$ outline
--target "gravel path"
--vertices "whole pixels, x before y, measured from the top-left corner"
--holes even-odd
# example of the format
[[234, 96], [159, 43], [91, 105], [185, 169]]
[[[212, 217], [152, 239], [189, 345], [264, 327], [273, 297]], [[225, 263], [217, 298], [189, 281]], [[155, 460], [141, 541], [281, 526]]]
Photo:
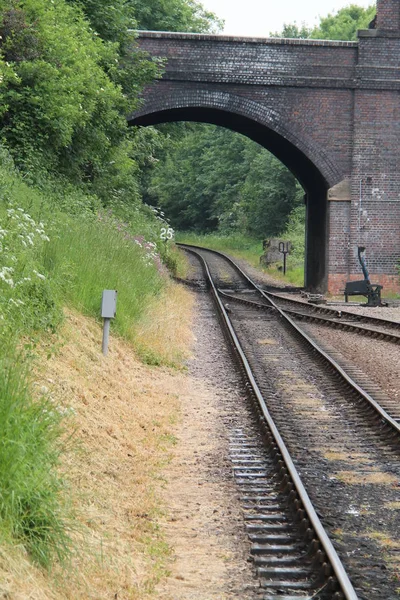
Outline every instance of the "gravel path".
[[171, 465], [165, 469], [166, 486], [164, 494], [169, 516], [163, 525], [166, 531], [168, 544], [173, 548], [173, 561], [170, 568], [171, 574], [158, 589], [157, 597], [163, 600], [254, 600], [259, 590], [259, 583], [254, 577], [253, 566], [248, 562], [249, 545], [239, 501], [239, 494], [234, 480], [231, 460], [229, 456], [229, 438], [238, 422], [246, 424], [251, 418], [243, 400], [245, 395], [239, 378], [234, 369], [209, 295], [201, 292], [197, 296], [194, 329], [196, 339], [192, 358], [188, 363], [188, 392], [181, 405], [182, 418], [176, 433], [177, 442]]

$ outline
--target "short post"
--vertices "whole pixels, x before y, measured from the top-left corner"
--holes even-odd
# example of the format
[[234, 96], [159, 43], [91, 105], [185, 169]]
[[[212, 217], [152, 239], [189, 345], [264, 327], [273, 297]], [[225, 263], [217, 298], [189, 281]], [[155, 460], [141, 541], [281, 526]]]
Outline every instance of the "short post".
[[105, 357], [108, 353], [108, 348], [110, 327], [111, 319], [115, 318], [116, 314], [117, 294], [117, 290], [103, 290], [102, 300], [101, 307], [101, 315], [104, 320], [103, 330], [102, 351]]
[[279, 252], [283, 254], [283, 274], [286, 275], [287, 257], [288, 252], [289, 254], [289, 243], [287, 242], [280, 242], [279, 245]]

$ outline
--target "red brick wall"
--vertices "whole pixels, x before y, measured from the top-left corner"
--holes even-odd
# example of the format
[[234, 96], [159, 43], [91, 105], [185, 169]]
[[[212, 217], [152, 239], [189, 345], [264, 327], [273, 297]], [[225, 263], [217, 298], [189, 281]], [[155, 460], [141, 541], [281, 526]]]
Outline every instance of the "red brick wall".
[[[391, 290], [398, 285], [397, 266], [400, 260], [400, 0], [378, 0], [378, 29], [360, 32], [359, 42], [335, 42], [311, 40], [251, 39], [206, 35], [145, 32], [140, 34], [140, 47], [154, 56], [163, 56], [168, 58], [163, 79], [145, 91], [143, 107], [128, 118], [134, 123], [150, 124], [160, 114], [160, 121], [168, 114], [174, 119], [196, 120], [202, 110], [201, 120], [226, 126], [248, 135], [276, 154], [296, 175], [307, 191], [310, 202], [308, 227], [309, 235], [307, 280], [315, 287], [328, 285], [337, 290], [338, 280], [342, 289], [346, 280], [360, 278], [357, 245], [366, 245], [369, 270]], [[331, 201], [325, 211], [327, 190], [346, 179], [352, 181], [348, 201]]]
[[387, 30], [400, 30], [400, 9], [399, 0], [377, 0], [377, 28]]

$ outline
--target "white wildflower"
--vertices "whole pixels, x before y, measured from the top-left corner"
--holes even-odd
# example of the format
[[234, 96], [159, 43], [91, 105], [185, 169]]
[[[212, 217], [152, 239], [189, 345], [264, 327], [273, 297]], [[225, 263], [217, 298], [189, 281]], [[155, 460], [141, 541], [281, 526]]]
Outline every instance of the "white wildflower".
[[44, 275], [40, 273], [35, 270], [33, 270], [33, 271], [39, 279], [45, 280], [47, 278]]
[[18, 299], [9, 298], [9, 303], [14, 305], [17, 306], [21, 306], [25, 304], [22, 300]]
[[14, 282], [12, 278], [13, 277], [11, 277], [5, 273], [4, 272], [4, 267], [2, 271], [0, 271], [0, 279], [2, 280], [11, 287], [13, 288], [14, 286]]

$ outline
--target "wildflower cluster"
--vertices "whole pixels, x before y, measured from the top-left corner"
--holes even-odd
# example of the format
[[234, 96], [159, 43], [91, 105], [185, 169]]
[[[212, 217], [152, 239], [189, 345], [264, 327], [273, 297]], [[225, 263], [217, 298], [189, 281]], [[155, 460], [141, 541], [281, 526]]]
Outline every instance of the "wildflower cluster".
[[38, 225], [33, 218], [22, 208], [8, 208], [6, 211], [6, 217], [3, 224], [0, 225], [0, 258], [1, 262], [0, 277], [1, 281], [12, 288], [30, 281], [33, 275], [43, 280], [46, 277], [34, 268], [28, 272], [29, 255], [33, 253], [34, 248], [41, 242], [46, 241], [50, 241], [46, 233], [42, 221]]
[[[155, 266], [157, 270], [161, 275], [167, 275], [167, 270], [158, 251], [157, 244], [151, 241], [147, 241], [143, 235], [137, 235], [132, 232], [129, 223], [121, 221], [113, 213], [111, 209], [106, 212], [99, 213], [98, 219], [108, 225], [120, 232], [123, 238], [127, 243], [136, 245], [142, 249], [142, 260], [147, 267]], [[164, 221], [160, 216], [160, 220], [164, 223]]]
[[[26, 325], [31, 326], [38, 318], [43, 320], [43, 315], [40, 316], [40, 312], [49, 308], [49, 295], [46, 277], [43, 273], [42, 262], [44, 245], [50, 241], [42, 222], [37, 222], [22, 208], [9, 205], [0, 217], [0, 320], [6, 321], [10, 327], [15, 328], [18, 321]], [[40, 299], [45, 300], [41, 304]]]

